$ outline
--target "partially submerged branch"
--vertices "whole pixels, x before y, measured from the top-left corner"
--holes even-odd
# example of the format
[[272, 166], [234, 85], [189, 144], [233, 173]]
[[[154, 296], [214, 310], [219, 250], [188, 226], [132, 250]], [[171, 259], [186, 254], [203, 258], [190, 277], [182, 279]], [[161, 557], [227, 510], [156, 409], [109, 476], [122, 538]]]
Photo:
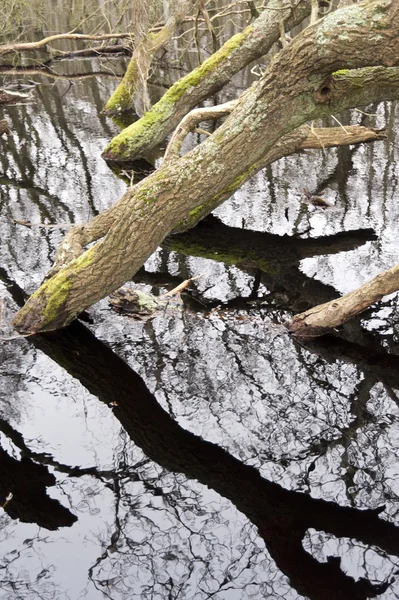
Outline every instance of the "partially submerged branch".
[[192, 5], [192, 0], [180, 0], [177, 4], [176, 9], [169, 17], [163, 27], [155, 33], [148, 30], [136, 46], [125, 74], [119, 85], [106, 104], [104, 110], [105, 114], [112, 116], [116, 116], [124, 112], [134, 110], [140, 114], [150, 108], [150, 104], [147, 89], [147, 81], [152, 61], [157, 52], [171, 39], [180, 23], [184, 20]]
[[262, 14], [241, 33], [235, 35], [199, 67], [175, 83], [153, 107], [140, 119], [125, 129], [110, 142], [103, 154], [103, 159], [120, 163], [129, 162], [141, 157], [149, 150], [160, 144], [179, 124], [182, 119], [189, 111], [230, 82], [232, 76], [253, 61], [267, 53], [280, 36], [280, 22], [283, 18], [287, 32], [310, 14], [310, 0], [304, 0], [293, 8], [287, 5], [282, 8], [281, 0], [268, 0]]
[[287, 329], [299, 338], [314, 338], [328, 333], [333, 329], [343, 324], [352, 318], [360, 314], [366, 309], [373, 304], [380, 301], [383, 297], [399, 290], [399, 265], [378, 275], [373, 279], [359, 288], [339, 298], [317, 306], [305, 312], [295, 316], [287, 323]]

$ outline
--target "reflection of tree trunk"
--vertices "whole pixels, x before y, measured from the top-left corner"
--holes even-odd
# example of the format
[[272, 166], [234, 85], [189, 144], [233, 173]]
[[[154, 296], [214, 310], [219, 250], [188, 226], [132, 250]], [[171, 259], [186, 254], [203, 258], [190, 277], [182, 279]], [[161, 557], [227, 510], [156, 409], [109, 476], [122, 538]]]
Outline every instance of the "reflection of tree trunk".
[[[339, 537], [355, 538], [364, 543], [378, 546], [389, 554], [399, 555], [399, 528], [378, 518], [378, 511], [364, 511], [343, 507], [296, 492], [289, 491], [262, 478], [256, 469], [245, 465], [218, 446], [205, 441], [180, 427], [159, 405], [140, 377], [123, 361], [80, 324], [76, 323], [61, 332], [36, 336], [30, 339], [33, 343], [61, 365], [102, 401], [109, 405], [133, 441], [154, 461], [171, 471], [184, 473], [187, 477], [196, 479], [232, 501], [257, 527], [278, 567], [290, 578], [291, 583], [298, 592], [314, 600], [345, 598], [364, 600], [377, 595], [387, 588], [387, 584], [376, 586], [365, 580], [356, 581], [342, 572], [338, 559], [322, 565], [303, 550], [301, 541], [307, 529], [312, 527]], [[75, 354], [79, 346], [79, 357]]]
[[24, 457], [19, 461], [13, 458], [0, 447], [0, 506], [4, 505], [8, 494], [12, 493], [12, 497], [4, 509], [10, 517], [28, 523], [36, 523], [41, 527], [54, 531], [60, 527], [71, 526], [77, 519], [69, 510], [60, 504], [58, 500], [50, 498], [47, 494], [46, 487], [53, 486], [57, 483], [54, 475], [50, 474], [46, 467], [35, 463], [28, 458]]
[[208, 258], [245, 269], [254, 268], [260, 269], [264, 272], [278, 273], [285, 270], [293, 265], [298, 265], [299, 261], [309, 257], [334, 254], [355, 249], [376, 237], [373, 229], [355, 230], [324, 237], [303, 239], [258, 232], [226, 226], [216, 218], [211, 217], [204, 221], [200, 222], [195, 228], [183, 233], [171, 236], [166, 239], [163, 245], [174, 251], [187, 255]]
[[[129, 366], [82, 325], [76, 322], [60, 332], [33, 336], [29, 340], [81, 382], [89, 391], [112, 408], [114, 414], [134, 442], [153, 460], [170, 471], [181, 472], [190, 478], [196, 479], [227, 498], [257, 526], [260, 534], [277, 565], [290, 579], [291, 584], [297, 591], [313, 600], [337, 600], [341, 598], [365, 600], [384, 592], [389, 584], [374, 585], [363, 578], [356, 582], [341, 571], [339, 559], [334, 559], [322, 564], [305, 552], [302, 545], [302, 538], [309, 527], [340, 537], [354, 538], [365, 544], [378, 546], [388, 554], [399, 556], [399, 528], [378, 518], [379, 510], [361, 510], [344, 507], [297, 492], [289, 491], [261, 477], [257, 469], [245, 465], [218, 446], [204, 440], [180, 427], [160, 406], [143, 381]], [[6, 286], [16, 301], [23, 302], [23, 293], [14, 282], [6, 281]], [[79, 346], [79, 356], [75, 353]]]

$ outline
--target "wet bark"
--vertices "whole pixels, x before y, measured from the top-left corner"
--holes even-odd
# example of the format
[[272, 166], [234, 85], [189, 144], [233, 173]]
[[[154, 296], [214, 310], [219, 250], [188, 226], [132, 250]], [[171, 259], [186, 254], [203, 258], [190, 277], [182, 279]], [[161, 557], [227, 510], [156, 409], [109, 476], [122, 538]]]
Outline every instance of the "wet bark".
[[[86, 308], [122, 285], [133, 275], [169, 233], [193, 211], [194, 221], [198, 212], [211, 210], [225, 199], [264, 164], [291, 146], [297, 147], [308, 133], [294, 131], [305, 122], [351, 107], [365, 104], [377, 99], [397, 97], [399, 89], [397, 85], [398, 69], [389, 68], [399, 63], [399, 50], [396, 41], [399, 30], [399, 7], [395, 2], [377, 1], [345, 9], [345, 16], [338, 11], [329, 15], [304, 31], [272, 61], [262, 78], [241, 98], [233, 112], [223, 125], [201, 145], [180, 159], [167, 164], [125, 194], [114, 208], [106, 213], [103, 221], [112, 214], [112, 225], [103, 239], [83, 254], [76, 258], [39, 288], [16, 317], [14, 324], [20, 332], [48, 331], [64, 326]], [[354, 69], [365, 67], [361, 72], [332, 74], [345, 67]], [[74, 252], [64, 247], [66, 257], [74, 257]], [[383, 65], [388, 68], [369, 69], [373, 65]], [[88, 228], [83, 227], [80, 234], [84, 237]], [[359, 76], [362, 83], [370, 81], [370, 85], [359, 85]]]

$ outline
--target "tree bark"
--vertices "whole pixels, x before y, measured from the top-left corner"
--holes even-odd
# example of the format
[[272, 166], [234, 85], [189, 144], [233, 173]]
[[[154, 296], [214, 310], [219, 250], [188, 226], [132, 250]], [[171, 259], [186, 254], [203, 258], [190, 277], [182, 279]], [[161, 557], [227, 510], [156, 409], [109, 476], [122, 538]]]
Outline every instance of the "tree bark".
[[110, 142], [102, 156], [107, 161], [121, 163], [134, 161], [159, 144], [176, 128], [184, 116], [197, 105], [219, 90], [231, 80], [232, 76], [253, 61], [258, 59], [267, 53], [280, 36], [279, 22], [283, 19], [287, 31], [304, 20], [310, 13], [310, 0], [302, 0], [292, 9], [291, 3], [280, 0], [268, 0], [261, 15], [241, 33], [234, 36], [200, 66], [170, 87], [159, 102], [154, 105], [142, 118], [125, 129]]
[[161, 29], [153, 34], [149, 29], [142, 36], [136, 46], [124, 77], [106, 104], [104, 110], [105, 114], [112, 117], [117, 117], [124, 113], [133, 111], [141, 115], [150, 108], [150, 102], [147, 90], [147, 80], [149, 76], [149, 72], [153, 58], [158, 51], [171, 39], [179, 25], [184, 19], [192, 6], [192, 0], [178, 0], [175, 9]]
[[292, 318], [287, 324], [287, 328], [298, 338], [314, 338], [325, 334], [361, 313], [374, 303], [378, 302], [386, 295], [390, 294], [399, 290], [399, 264], [394, 267], [378, 275], [373, 279], [359, 288], [341, 297], [324, 304], [319, 305], [311, 309]]
[[[47, 331], [65, 326], [83, 310], [122, 285], [133, 275], [174, 227], [194, 209], [207, 203], [212, 204], [223, 201], [263, 164], [266, 156], [272, 156], [279, 141], [306, 122], [346, 108], [364, 104], [386, 92], [388, 96], [398, 95], [398, 86], [362, 86], [353, 74], [332, 76], [339, 69], [380, 65], [391, 67], [399, 63], [399, 50], [396, 40], [399, 33], [399, 6], [395, 1], [377, 0], [332, 13], [305, 30], [275, 57], [262, 77], [238, 103], [234, 111], [222, 126], [202, 144], [180, 159], [167, 164], [136, 186], [125, 193], [113, 210], [113, 225], [103, 239], [42, 285], [16, 317], [14, 325], [21, 332]], [[398, 76], [398, 70], [382, 69], [389, 81]], [[345, 94], [351, 86], [351, 94]]]

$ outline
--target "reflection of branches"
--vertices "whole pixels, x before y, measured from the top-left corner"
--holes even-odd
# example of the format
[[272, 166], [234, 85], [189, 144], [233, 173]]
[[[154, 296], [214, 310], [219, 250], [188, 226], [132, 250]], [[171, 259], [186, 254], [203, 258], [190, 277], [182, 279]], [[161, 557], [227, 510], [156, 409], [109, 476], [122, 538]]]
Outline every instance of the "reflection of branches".
[[[290, 577], [292, 584], [299, 593], [315, 599], [345, 597], [360, 599], [376, 596], [384, 591], [388, 584], [375, 585], [365, 580], [356, 581], [343, 573], [337, 560], [321, 564], [303, 550], [302, 541], [307, 529], [323, 530], [337, 537], [355, 538], [368, 545], [372, 544], [391, 554], [399, 555], [399, 534], [396, 527], [378, 518], [378, 511], [359, 511], [290, 491], [261, 477], [255, 468], [246, 466], [217, 445], [207, 442], [183, 429], [161, 408], [144, 383], [126, 364], [82, 326], [75, 324], [68, 329], [55, 333], [28, 338], [38, 347], [64, 367], [102, 401], [109, 405], [129, 435], [151, 459], [170, 471], [184, 473], [187, 477], [198, 480], [233, 502], [239, 510], [247, 516], [258, 529], [278, 567]], [[150, 528], [158, 527], [155, 520], [146, 518]], [[79, 345], [79, 358], [74, 352]]]
[[[32, 537], [24, 540], [17, 548], [5, 554], [0, 560], [0, 570], [1, 574], [0, 585], [0, 589], [8, 596], [4, 596], [11, 600], [26, 600], [30, 598], [33, 600], [50, 600], [61, 597], [62, 591], [58, 589], [56, 585], [49, 580], [53, 567], [44, 565], [38, 556], [38, 562], [34, 570], [29, 573], [25, 570], [21, 572], [18, 568], [18, 564], [29, 558], [30, 554], [35, 553], [35, 547], [39, 544], [47, 543], [48, 539], [39, 535], [39, 533]], [[0, 529], [3, 530], [3, 523], [0, 521]]]
[[[148, 456], [171, 471], [184, 472], [188, 477], [197, 479], [231, 500], [258, 528], [270, 552], [280, 569], [289, 575], [292, 583], [299, 593], [315, 598], [351, 597], [357, 599], [375, 596], [382, 592], [388, 585], [375, 586], [367, 581], [356, 581], [343, 573], [337, 563], [321, 564], [304, 551], [301, 542], [306, 530], [311, 527], [329, 532], [339, 537], [354, 537], [368, 544], [374, 544], [393, 554], [399, 554], [399, 535], [395, 527], [380, 520], [373, 511], [360, 511], [343, 507], [294, 492], [290, 492], [262, 478], [256, 470], [243, 464], [216, 445], [206, 442], [184, 430], [161, 409], [142, 381], [125, 363], [99, 342], [83, 327], [75, 325], [67, 330], [30, 339], [53, 358], [62, 364], [92, 392], [107, 404], [118, 403], [112, 410], [127, 432]], [[80, 348], [79, 362], [74, 353], [77, 343]]]

